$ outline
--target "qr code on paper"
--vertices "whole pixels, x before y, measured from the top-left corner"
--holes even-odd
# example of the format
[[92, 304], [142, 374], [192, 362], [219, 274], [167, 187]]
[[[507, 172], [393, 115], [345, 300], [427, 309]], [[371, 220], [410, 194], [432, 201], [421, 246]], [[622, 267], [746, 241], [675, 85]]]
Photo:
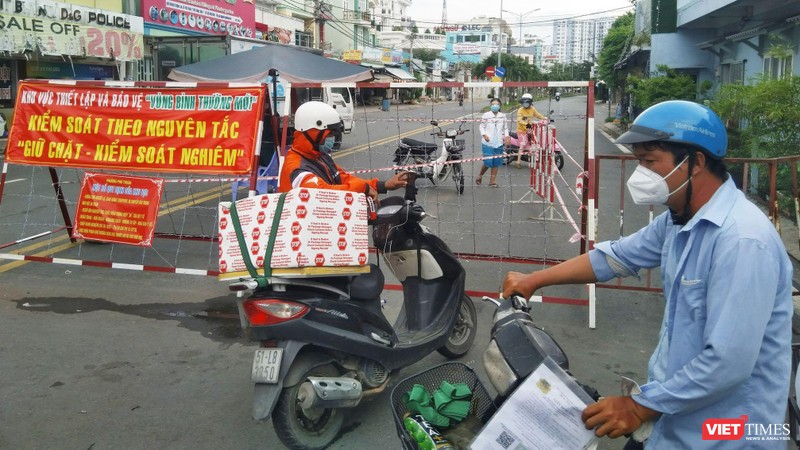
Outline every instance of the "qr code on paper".
[[513, 437], [508, 433], [504, 431], [501, 433], [496, 440], [497, 443], [501, 445], [504, 449], [508, 449], [515, 441], [515, 438]]

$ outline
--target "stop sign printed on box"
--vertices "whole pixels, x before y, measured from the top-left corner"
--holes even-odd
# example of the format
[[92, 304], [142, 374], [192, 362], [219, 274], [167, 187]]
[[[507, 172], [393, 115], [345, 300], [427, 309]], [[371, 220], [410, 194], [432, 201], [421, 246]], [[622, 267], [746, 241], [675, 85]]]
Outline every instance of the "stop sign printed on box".
[[[234, 224], [229, 212], [230, 202], [220, 203], [219, 211], [220, 269], [219, 279], [233, 279], [249, 275], [243, 258], [248, 256], [257, 268], [269, 263], [272, 269], [285, 269], [314, 267], [319, 270], [329, 267], [348, 267], [361, 268], [366, 264], [368, 251], [369, 233], [366, 197], [361, 193], [316, 189], [295, 189], [286, 194], [271, 256], [265, 254], [269, 245], [273, 221], [280, 194], [269, 194], [242, 199], [236, 202], [239, 222]], [[236, 230], [238, 226], [246, 244], [244, 251], [240, 250]]]

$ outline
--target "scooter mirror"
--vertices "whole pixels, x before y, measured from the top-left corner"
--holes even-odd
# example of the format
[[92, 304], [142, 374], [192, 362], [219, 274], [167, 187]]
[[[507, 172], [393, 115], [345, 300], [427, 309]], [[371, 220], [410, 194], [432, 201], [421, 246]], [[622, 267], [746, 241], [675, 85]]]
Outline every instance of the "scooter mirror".
[[433, 120], [429, 123], [434, 126], [438, 126], [438, 122], [439, 121]]

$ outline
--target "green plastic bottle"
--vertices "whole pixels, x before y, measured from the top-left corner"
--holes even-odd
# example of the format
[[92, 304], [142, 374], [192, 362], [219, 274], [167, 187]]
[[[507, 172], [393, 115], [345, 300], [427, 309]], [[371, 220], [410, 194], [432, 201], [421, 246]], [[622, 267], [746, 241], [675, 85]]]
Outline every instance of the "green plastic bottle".
[[404, 417], [404, 425], [409, 434], [416, 443], [419, 450], [454, 450], [454, 447], [429, 423], [420, 415], [413, 415], [406, 413]]

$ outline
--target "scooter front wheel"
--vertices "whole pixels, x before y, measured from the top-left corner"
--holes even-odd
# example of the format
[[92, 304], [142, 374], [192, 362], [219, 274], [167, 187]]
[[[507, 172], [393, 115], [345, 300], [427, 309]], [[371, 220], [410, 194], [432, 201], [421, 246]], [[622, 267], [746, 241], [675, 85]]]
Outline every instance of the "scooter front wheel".
[[456, 184], [456, 189], [459, 194], [463, 194], [464, 190], [464, 176], [462, 167], [460, 163], [455, 163], [457, 164], [453, 164], [453, 178]]
[[465, 294], [462, 294], [462, 299], [459, 308], [458, 316], [452, 329], [445, 345], [437, 350], [442, 355], [448, 358], [458, 358], [466, 354], [470, 349], [476, 335], [477, 329], [477, 314], [475, 306], [471, 298]]
[[[298, 395], [303, 381], [294, 385], [283, 389], [275, 406], [272, 416], [273, 424], [275, 431], [282, 443], [291, 449], [323, 449], [328, 447], [340, 433], [344, 419], [343, 411], [339, 408], [317, 408], [303, 409]], [[338, 377], [339, 373], [334, 366], [329, 364], [311, 368], [302, 376], [301, 381], [311, 376], [326, 377]]]

